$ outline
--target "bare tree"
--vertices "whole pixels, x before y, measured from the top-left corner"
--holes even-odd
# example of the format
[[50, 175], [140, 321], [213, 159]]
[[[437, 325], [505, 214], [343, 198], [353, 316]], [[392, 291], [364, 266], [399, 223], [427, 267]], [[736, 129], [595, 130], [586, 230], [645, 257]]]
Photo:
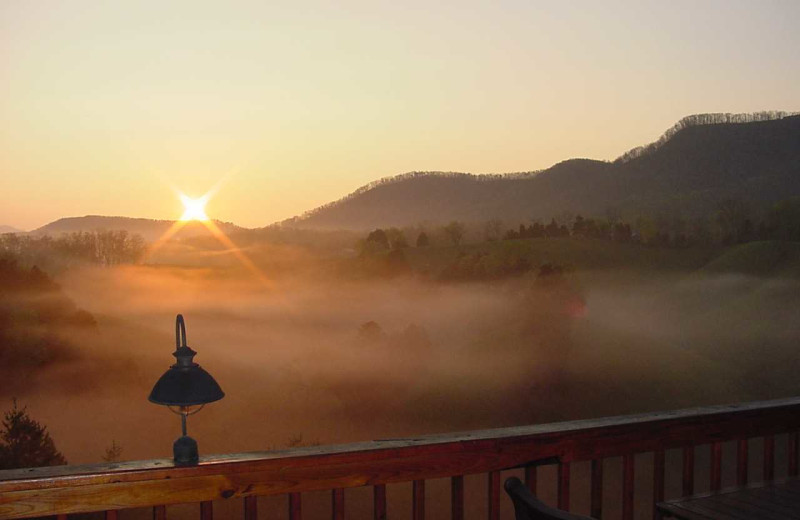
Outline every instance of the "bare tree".
[[503, 224], [501, 220], [497, 219], [492, 219], [487, 221], [485, 227], [485, 237], [487, 241], [494, 241], [499, 240], [502, 236], [503, 228]]
[[451, 242], [456, 246], [458, 246], [463, 238], [465, 230], [465, 227], [463, 223], [457, 221], [453, 221], [443, 228], [445, 233]]

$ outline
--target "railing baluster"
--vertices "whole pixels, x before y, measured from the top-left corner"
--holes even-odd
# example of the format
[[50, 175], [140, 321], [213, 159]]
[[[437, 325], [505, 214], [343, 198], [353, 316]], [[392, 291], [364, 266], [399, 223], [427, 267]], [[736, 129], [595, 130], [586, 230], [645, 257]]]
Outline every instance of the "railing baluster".
[[302, 502], [301, 493], [289, 493], [289, 520], [301, 520], [302, 516]]
[[532, 493], [536, 494], [537, 482], [537, 467], [533, 465], [525, 466], [525, 483], [528, 488]]
[[338, 488], [333, 490], [332, 491], [332, 520], [344, 520], [344, 488]]
[[455, 476], [451, 478], [451, 516], [452, 520], [463, 520], [464, 516], [464, 491], [463, 476]]
[[[166, 506], [162, 505], [158, 505], [153, 507], [152, 515], [154, 520], [166, 520]], [[66, 520], [66, 516], [65, 518], [64, 520]]]
[[594, 518], [602, 518], [602, 501], [603, 479], [603, 459], [596, 459], [591, 461], [591, 488], [590, 511], [590, 516]]
[[774, 435], [769, 435], [764, 437], [763, 472], [763, 481], [770, 481], [774, 479]]
[[118, 511], [116, 510], [108, 510], [104, 512], [104, 516], [105, 520], [117, 520], [118, 516]]
[[56, 516], [56, 520], [67, 520], [68, 518], [69, 517], [65, 514], [60, 514]]
[[634, 463], [635, 461], [634, 454], [625, 454], [623, 458], [623, 520], [632, 520], [633, 516], [634, 480]]
[[257, 509], [257, 496], [246, 496], [244, 499], [244, 520], [257, 520], [258, 516]]
[[425, 514], [425, 480], [415, 480], [413, 483], [413, 503], [412, 516], [413, 520], [424, 520]]
[[711, 456], [710, 459], [710, 487], [711, 491], [717, 491], [721, 489], [721, 479], [722, 457], [722, 443], [718, 442], [713, 442], [710, 447]]
[[797, 431], [789, 433], [787, 441], [788, 445], [787, 449], [788, 463], [788, 476], [798, 476], [798, 447], [800, 436]]
[[499, 520], [500, 506], [500, 487], [501, 473], [498, 471], [493, 471], [488, 474], [488, 516], [489, 520]]
[[374, 486], [373, 500], [374, 520], [386, 520], [386, 486], [383, 484]]
[[210, 501], [204, 501], [200, 503], [200, 516], [201, 520], [213, 520], [213, 503]]
[[748, 440], [746, 439], [740, 439], [737, 443], [737, 485], [742, 486], [746, 485], [748, 480]]
[[683, 450], [683, 496], [694, 495], [694, 446], [686, 446]]
[[665, 480], [665, 453], [662, 449], [658, 451], [654, 452], [654, 466], [653, 489], [653, 518], [658, 520], [661, 516], [656, 508], [656, 504], [664, 500]]
[[561, 462], [558, 466], [558, 483], [557, 490], [558, 498], [557, 500], [558, 508], [569, 512], [570, 490], [570, 462]]

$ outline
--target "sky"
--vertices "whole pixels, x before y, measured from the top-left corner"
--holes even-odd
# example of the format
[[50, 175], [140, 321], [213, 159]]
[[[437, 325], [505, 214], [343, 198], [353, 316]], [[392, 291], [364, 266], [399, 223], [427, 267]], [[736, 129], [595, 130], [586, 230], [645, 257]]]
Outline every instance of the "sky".
[[0, 1], [0, 224], [30, 230], [62, 217], [92, 214], [175, 219], [184, 212], [175, 190], [197, 197], [217, 186], [206, 210], [210, 217], [249, 227], [265, 226], [342, 197], [370, 181], [410, 171], [514, 172], [538, 170], [575, 156], [611, 160], [633, 147], [653, 141], [680, 118], [695, 113], [800, 110], [800, 31], [796, 31], [800, 1], [596, 1], [387, 2], [139, 1], [135, 2], [6, 0]]

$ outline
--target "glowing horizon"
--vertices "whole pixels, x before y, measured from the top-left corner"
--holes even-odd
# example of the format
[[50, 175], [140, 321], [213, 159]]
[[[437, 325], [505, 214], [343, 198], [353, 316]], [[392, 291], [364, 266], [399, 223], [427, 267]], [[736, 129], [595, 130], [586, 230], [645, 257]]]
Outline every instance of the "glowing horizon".
[[233, 167], [237, 174], [206, 207], [206, 214], [250, 228], [268, 225], [342, 197], [373, 180], [411, 171], [512, 172], [539, 170], [573, 157], [611, 160], [633, 147], [652, 142], [682, 117], [696, 113], [800, 110], [800, 66], [787, 49], [800, 48], [800, 33], [793, 26], [800, 13], [800, 2], [755, 3], [744, 0], [674, 3], [643, 1], [546, 3], [510, 0], [452, 5], [425, 2], [332, 4], [315, 0], [298, 8], [246, 0], [223, 5], [211, 2], [157, 2], [111, 3], [92, 0], [46, 4], [10, 0], [0, 3], [0, 78], [0, 172], [0, 224], [30, 230], [65, 216], [114, 215], [160, 219], [175, 218], [173, 194], [160, 189], [163, 177], [190, 194], [202, 193]]

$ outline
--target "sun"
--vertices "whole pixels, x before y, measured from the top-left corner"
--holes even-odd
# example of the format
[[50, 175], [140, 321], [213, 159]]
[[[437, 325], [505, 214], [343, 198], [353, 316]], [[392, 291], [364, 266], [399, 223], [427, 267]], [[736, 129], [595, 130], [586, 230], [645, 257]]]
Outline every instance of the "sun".
[[180, 194], [179, 197], [185, 209], [180, 219], [182, 221], [208, 221], [209, 219], [205, 212], [205, 206], [208, 201], [208, 197], [204, 196], [196, 199], [192, 199], [184, 194]]

